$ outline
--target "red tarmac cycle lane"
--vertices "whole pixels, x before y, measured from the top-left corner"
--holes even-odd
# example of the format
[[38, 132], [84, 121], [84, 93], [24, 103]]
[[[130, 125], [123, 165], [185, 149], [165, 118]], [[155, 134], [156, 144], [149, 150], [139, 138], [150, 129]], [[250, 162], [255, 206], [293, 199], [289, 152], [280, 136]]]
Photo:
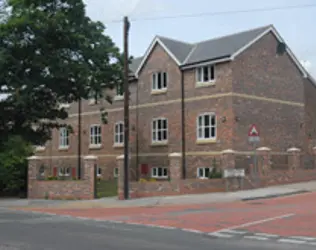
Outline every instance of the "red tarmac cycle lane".
[[148, 207], [114, 208], [69, 209], [30, 209], [34, 211], [91, 218], [104, 220], [119, 221], [127, 223], [154, 225], [165, 227], [174, 227], [184, 229], [198, 230], [207, 233], [215, 232], [227, 229], [240, 229], [256, 233], [275, 234], [281, 236], [299, 236], [316, 237], [316, 193], [307, 193], [298, 195], [279, 198], [244, 202], [235, 202], [216, 204], [185, 205]]

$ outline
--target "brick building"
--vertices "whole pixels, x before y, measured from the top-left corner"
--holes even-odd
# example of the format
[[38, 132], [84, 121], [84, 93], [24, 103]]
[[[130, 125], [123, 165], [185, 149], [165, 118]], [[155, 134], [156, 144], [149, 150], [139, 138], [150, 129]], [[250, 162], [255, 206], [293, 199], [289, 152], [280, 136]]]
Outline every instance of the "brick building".
[[[155, 37], [143, 57], [134, 59], [130, 67], [132, 74], [130, 85], [131, 163], [131, 179], [137, 176], [136, 166], [149, 166], [149, 174], [154, 178], [168, 178], [168, 154], [174, 152], [182, 152], [183, 172], [186, 178], [203, 177], [207, 172], [213, 158], [219, 155], [223, 149], [232, 149], [245, 156], [252, 149], [247, 136], [250, 124], [255, 123], [259, 127], [261, 138], [260, 146], [270, 147], [275, 154], [294, 146], [302, 149], [306, 153], [310, 152], [316, 133], [315, 129], [316, 115], [312, 104], [316, 102], [315, 82], [304, 69], [288, 47], [284, 46], [284, 41], [273, 26], [267, 26], [193, 44], [182, 42], [159, 36]], [[112, 105], [102, 101], [96, 104], [93, 100], [87, 100], [82, 102], [82, 155], [98, 155], [98, 173], [106, 180], [118, 175], [116, 157], [123, 153], [123, 96], [113, 91], [114, 101]], [[70, 104], [69, 109], [69, 118], [67, 122], [73, 126], [76, 134], [69, 134], [67, 130], [54, 131], [52, 138], [44, 147], [37, 147], [36, 155], [40, 156], [43, 164], [53, 171], [53, 167], [64, 167], [77, 168], [77, 123], [78, 119], [77, 104]], [[104, 106], [108, 112], [108, 124], [102, 124], [99, 108]], [[68, 170], [63, 175], [70, 175], [72, 171]]]

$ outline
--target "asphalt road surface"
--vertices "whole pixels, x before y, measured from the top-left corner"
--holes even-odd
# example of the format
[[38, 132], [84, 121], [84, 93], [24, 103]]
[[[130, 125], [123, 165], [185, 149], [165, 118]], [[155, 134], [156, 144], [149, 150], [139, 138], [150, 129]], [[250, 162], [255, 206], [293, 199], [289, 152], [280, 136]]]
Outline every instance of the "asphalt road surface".
[[195, 234], [191, 232], [145, 227], [141, 225], [126, 225], [100, 221], [84, 220], [77, 218], [49, 215], [34, 214], [29, 212], [12, 211], [4, 209], [0, 209], [0, 250], [24, 250], [28, 249], [33, 250], [69, 250], [73, 249], [78, 250], [120, 250], [125, 249], [134, 250], [150, 249], [169, 250], [190, 250], [194, 249], [209, 250], [228, 250], [232, 249], [237, 250], [241, 249], [252, 250], [283, 250], [300, 249], [304, 250], [315, 249], [315, 246], [310, 246], [304, 245], [299, 246], [285, 243], [252, 241], [244, 239], [239, 240], [219, 239], [206, 236], [208, 235]]

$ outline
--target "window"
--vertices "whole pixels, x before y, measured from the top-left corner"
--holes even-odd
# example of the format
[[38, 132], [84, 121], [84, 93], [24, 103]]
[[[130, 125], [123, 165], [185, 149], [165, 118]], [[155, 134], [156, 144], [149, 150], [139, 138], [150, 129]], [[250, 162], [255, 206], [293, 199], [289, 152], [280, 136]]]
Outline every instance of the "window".
[[197, 123], [197, 136], [198, 140], [211, 139], [215, 139], [216, 137], [216, 118], [215, 114], [211, 113], [207, 113], [205, 114], [200, 114], [202, 115], [198, 116]]
[[102, 176], [102, 169], [98, 166], [96, 166], [97, 170], [97, 175], [98, 177]]
[[210, 172], [211, 172], [211, 168], [205, 167], [201, 167], [197, 168], [197, 177], [202, 179], [205, 178], [209, 178]]
[[116, 96], [123, 96], [124, 91], [124, 87], [122, 83], [118, 83], [116, 86]]
[[124, 124], [123, 122], [119, 122], [115, 124], [114, 137], [114, 143], [117, 144], [123, 144], [124, 142]]
[[102, 141], [101, 140], [101, 126], [99, 125], [92, 125], [90, 128], [90, 145], [101, 145]]
[[210, 65], [208, 66], [200, 67], [196, 69], [196, 79], [198, 83], [202, 83], [213, 82], [215, 79], [215, 69], [214, 65]]
[[152, 123], [152, 141], [155, 142], [163, 142], [167, 141], [168, 137], [168, 126], [167, 119], [165, 118], [156, 118], [158, 119], [154, 119]]
[[88, 94], [89, 103], [90, 105], [94, 105], [98, 103], [98, 101], [96, 97], [96, 92], [92, 90], [89, 92], [89, 96]]
[[41, 165], [39, 169], [39, 174], [40, 176], [44, 176], [45, 174], [45, 166], [43, 165]]
[[59, 176], [70, 176], [70, 167], [65, 167], [67, 168], [63, 167], [60, 167], [59, 170]]
[[113, 175], [115, 178], [119, 176], [119, 170], [116, 166], [116, 168], [114, 168]]
[[152, 75], [152, 90], [163, 90], [167, 89], [167, 73], [165, 72], [157, 72]]
[[155, 178], [167, 178], [168, 176], [168, 168], [166, 167], [156, 167], [152, 168], [152, 177]]
[[62, 148], [68, 148], [69, 144], [69, 130], [66, 128], [64, 127], [59, 129], [59, 147]]

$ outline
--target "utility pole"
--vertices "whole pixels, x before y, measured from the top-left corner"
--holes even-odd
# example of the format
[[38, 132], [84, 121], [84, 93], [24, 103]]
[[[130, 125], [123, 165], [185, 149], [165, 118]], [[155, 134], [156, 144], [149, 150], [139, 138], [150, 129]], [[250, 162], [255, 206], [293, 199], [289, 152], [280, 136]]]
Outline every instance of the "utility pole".
[[127, 15], [124, 18], [124, 29], [123, 33], [124, 45], [124, 197], [126, 200], [129, 199], [129, 83], [128, 78], [129, 78], [128, 45], [128, 37], [130, 25]]
[[78, 138], [78, 156], [77, 160], [78, 168], [77, 175], [78, 173], [78, 179], [81, 179], [81, 122], [81, 117], [82, 109], [81, 98], [79, 98], [78, 101], [78, 136], [77, 134]]

